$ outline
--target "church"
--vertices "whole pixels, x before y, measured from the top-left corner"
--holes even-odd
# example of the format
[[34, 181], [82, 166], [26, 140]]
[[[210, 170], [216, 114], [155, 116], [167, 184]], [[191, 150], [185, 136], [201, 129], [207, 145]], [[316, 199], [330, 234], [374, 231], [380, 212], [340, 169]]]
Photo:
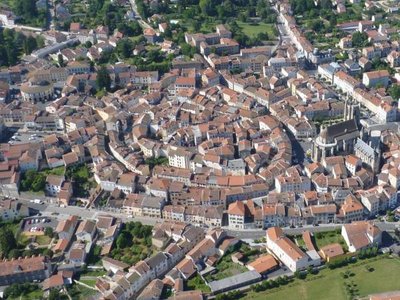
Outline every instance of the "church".
[[353, 153], [356, 142], [360, 135], [359, 128], [359, 124], [360, 114], [359, 105], [349, 99], [345, 101], [344, 121], [322, 128], [319, 136], [315, 139], [313, 147], [313, 161], [320, 161], [327, 157], [337, 155], [348, 154]]

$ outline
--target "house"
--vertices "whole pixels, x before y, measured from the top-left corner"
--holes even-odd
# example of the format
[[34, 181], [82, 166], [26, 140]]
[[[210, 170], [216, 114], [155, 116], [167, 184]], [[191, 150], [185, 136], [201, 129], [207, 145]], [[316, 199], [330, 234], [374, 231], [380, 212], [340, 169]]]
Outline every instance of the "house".
[[78, 223], [78, 217], [76, 216], [69, 216], [67, 219], [59, 221], [55, 230], [56, 234], [57, 233], [60, 240], [70, 240], [75, 231], [76, 227]]
[[282, 229], [278, 227], [272, 227], [266, 230], [267, 248], [284, 264], [293, 272], [306, 269], [308, 267], [317, 264], [309, 256], [300, 249], [297, 245], [284, 235]]
[[82, 266], [85, 262], [86, 257], [87, 253], [85, 250], [85, 244], [78, 242], [76, 242], [72, 244], [72, 245], [68, 255], [69, 261], [70, 263], [75, 265], [76, 266]]
[[333, 244], [331, 244], [321, 247], [319, 253], [324, 260], [328, 262], [332, 261], [331, 260], [336, 258], [339, 257], [344, 254], [344, 253], [343, 249], [341, 245], [337, 243]]
[[379, 86], [383, 87], [387, 87], [389, 85], [390, 79], [390, 75], [388, 71], [386, 70], [377, 70], [379, 71], [375, 71], [367, 72], [363, 73], [363, 79], [362, 83], [366, 86], [370, 88]]
[[279, 264], [278, 264], [273, 256], [269, 254], [258, 257], [255, 261], [254, 261], [248, 264], [247, 263], [247, 267], [251, 272], [251, 270], [255, 270], [257, 272], [261, 275], [264, 275], [274, 270], [279, 267]]
[[65, 180], [65, 178], [64, 176], [60, 176], [51, 174], [47, 176], [46, 181], [45, 188], [46, 194], [47, 194], [53, 197], [56, 197], [59, 192], [60, 192], [62, 187]]
[[252, 201], [245, 202], [241, 201], [236, 201], [236, 202], [229, 204], [228, 211], [228, 217], [229, 227], [233, 229], [243, 229], [248, 228], [254, 226], [254, 214], [253, 216], [254, 210], [254, 205]]
[[72, 197], [73, 193], [72, 183], [68, 181], [65, 181], [62, 186], [60, 191], [57, 196], [57, 201], [59, 205], [65, 207], [69, 205]]
[[107, 257], [103, 257], [102, 260], [102, 264], [105, 270], [110, 271], [115, 274], [120, 271], [121, 272], [125, 271], [130, 267], [129, 265], [117, 260]]
[[158, 38], [157, 37], [156, 31], [152, 28], [146, 28], [145, 30], [144, 28], [143, 34], [148, 43], [156, 43]]
[[139, 300], [143, 300], [160, 299], [164, 286], [164, 284], [162, 280], [158, 279], [155, 279], [150, 282], [150, 283], [140, 294], [136, 299]]
[[380, 246], [382, 239], [382, 233], [380, 229], [376, 226], [370, 222], [364, 221], [354, 222], [350, 224], [346, 224], [342, 226], [341, 234], [343, 237], [348, 247], [349, 251], [353, 253], [366, 248], [373, 246]]
[[96, 233], [96, 223], [93, 221], [89, 220], [85, 220], [80, 223], [75, 235], [76, 235], [77, 239], [77, 240], [81, 241], [92, 242]]
[[51, 262], [47, 257], [43, 256], [33, 256], [24, 258], [20, 257], [17, 259], [8, 260], [4, 259], [5, 260], [0, 261], [0, 286], [4, 286], [19, 283], [24, 283], [36, 281], [43, 281], [51, 275], [52, 271]]
[[168, 150], [168, 157], [169, 165], [172, 167], [187, 169], [189, 169], [189, 161], [193, 154], [189, 152], [182, 148], [178, 148], [176, 147], [172, 148], [172, 146], [169, 152]]
[[54, 289], [60, 290], [61, 289], [65, 286], [73, 284], [72, 283], [73, 271], [67, 270], [62, 270], [64, 271], [59, 271], [58, 273], [53, 275], [45, 280], [44, 280], [42, 288], [45, 292]]
[[29, 216], [29, 207], [26, 205], [10, 199], [3, 199], [0, 203], [0, 219], [4, 221], [11, 221], [21, 217], [25, 217]]
[[387, 57], [387, 60], [390, 65], [391, 68], [395, 68], [400, 66], [400, 52], [394, 50], [392, 51], [391, 51]]
[[364, 215], [364, 208], [362, 204], [356, 199], [354, 195], [350, 194], [345, 198], [345, 199], [339, 210], [339, 212], [336, 216], [336, 221], [340, 221], [344, 223], [346, 223], [354, 221], [359, 221], [363, 219]]

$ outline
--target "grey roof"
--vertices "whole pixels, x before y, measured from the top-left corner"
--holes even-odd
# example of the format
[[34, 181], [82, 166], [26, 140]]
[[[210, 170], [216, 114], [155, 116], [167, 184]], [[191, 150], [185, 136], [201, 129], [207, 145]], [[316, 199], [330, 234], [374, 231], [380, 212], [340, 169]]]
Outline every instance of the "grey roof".
[[167, 260], [168, 258], [164, 253], [160, 252], [155, 255], [149, 258], [145, 261], [151, 269], [157, 268], [155, 267], [159, 265], [162, 263], [162, 262]]
[[165, 202], [165, 199], [160, 197], [145, 196], [142, 201], [142, 207], [159, 208], [161, 208], [162, 207], [164, 202]]
[[355, 119], [351, 119], [351, 120], [344, 121], [327, 127], [326, 130], [326, 139], [329, 140], [333, 140], [338, 137], [342, 136], [356, 132], [358, 132], [358, 129], [357, 124]]
[[253, 270], [254, 271], [250, 271], [238, 274], [221, 280], [215, 281], [210, 282], [209, 285], [210, 288], [213, 293], [217, 293], [221, 291], [223, 291], [229, 288], [233, 288], [244, 285], [261, 280], [261, 275], [257, 272]]
[[374, 157], [375, 153], [375, 150], [370, 146], [362, 140], [361, 139], [357, 139], [357, 141], [355, 145], [355, 150], [357, 150], [361, 152], [365, 155], [369, 157]]

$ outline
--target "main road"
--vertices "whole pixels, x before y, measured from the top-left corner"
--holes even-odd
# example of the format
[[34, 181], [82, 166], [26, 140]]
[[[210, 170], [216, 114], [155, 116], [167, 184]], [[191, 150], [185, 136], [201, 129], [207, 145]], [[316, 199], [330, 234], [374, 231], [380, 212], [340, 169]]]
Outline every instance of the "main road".
[[[21, 199], [20, 197], [19, 201], [38, 211], [43, 215], [55, 217], [58, 219], [66, 219], [68, 216], [73, 215], [77, 216], [83, 219], [95, 219], [101, 215], [111, 215], [122, 220], [123, 222], [138, 221], [145, 225], [149, 225], [153, 226], [164, 221], [164, 219], [143, 217], [133, 217], [125, 214], [117, 210], [104, 210], [92, 208], [87, 208], [75, 206], [61, 207], [51, 203], [39, 204], [31, 203], [27, 198]], [[284, 232], [289, 235], [300, 235], [306, 230], [313, 232], [331, 231], [341, 228], [342, 224], [322, 224], [318, 226], [308, 225], [301, 227], [293, 228], [287, 227], [283, 228]], [[223, 227], [230, 235], [238, 238], [239, 239], [258, 239], [265, 236], [265, 230], [259, 229], [233, 230], [227, 227]], [[393, 232], [396, 228], [400, 228], [400, 222], [374, 222], [381, 230]]]

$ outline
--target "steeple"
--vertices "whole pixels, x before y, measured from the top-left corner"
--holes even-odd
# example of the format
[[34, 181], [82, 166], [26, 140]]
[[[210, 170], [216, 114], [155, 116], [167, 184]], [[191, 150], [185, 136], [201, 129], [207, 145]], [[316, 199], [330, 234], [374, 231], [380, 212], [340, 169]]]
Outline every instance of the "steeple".
[[349, 97], [345, 100], [344, 115], [344, 121], [349, 121], [347, 120], [355, 119], [356, 122], [359, 127], [360, 121], [360, 107], [358, 103], [355, 103], [353, 99]]

